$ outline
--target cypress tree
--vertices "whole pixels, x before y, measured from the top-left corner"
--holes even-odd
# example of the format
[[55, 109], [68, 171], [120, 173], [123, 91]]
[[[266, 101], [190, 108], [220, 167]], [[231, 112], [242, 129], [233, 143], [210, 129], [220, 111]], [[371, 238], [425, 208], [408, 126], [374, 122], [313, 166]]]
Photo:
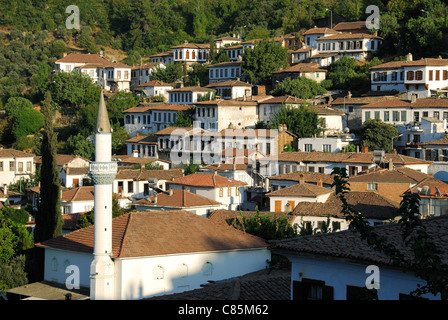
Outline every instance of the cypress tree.
[[51, 96], [48, 91], [45, 96], [45, 102], [42, 108], [42, 112], [45, 118], [44, 123], [44, 130], [41, 148], [42, 159], [41, 172], [40, 201], [39, 208], [35, 218], [36, 222], [35, 231], [35, 242], [41, 242], [62, 235], [62, 220], [60, 204], [60, 192], [61, 188], [59, 178], [59, 173], [56, 161], [56, 135], [53, 129], [53, 112], [51, 109]]

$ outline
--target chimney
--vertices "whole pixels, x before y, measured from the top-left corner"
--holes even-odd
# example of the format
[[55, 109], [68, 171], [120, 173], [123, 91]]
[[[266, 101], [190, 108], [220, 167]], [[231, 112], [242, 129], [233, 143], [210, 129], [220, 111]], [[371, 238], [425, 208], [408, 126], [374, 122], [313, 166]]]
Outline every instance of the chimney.
[[352, 97], [351, 91], [348, 91], [347, 95], [349, 99]]
[[317, 186], [323, 187], [323, 184], [322, 179], [319, 179], [318, 183], [317, 181]]
[[415, 93], [411, 93], [411, 103], [415, 103], [417, 98], [417, 95]]
[[64, 52], [63, 55], [63, 57], [66, 57], [67, 56], [67, 52]]
[[406, 61], [413, 61], [413, 57], [411, 53], [408, 53], [406, 56]]
[[169, 191], [169, 196], [172, 196], [173, 194], [173, 189], [170, 188]]
[[6, 196], [8, 191], [8, 186], [5, 184], [4, 184], [3, 188], [3, 192]]
[[388, 168], [390, 171], [393, 170], [394, 166], [393, 167], [393, 162], [394, 161], [390, 160], [388, 166]]
[[157, 204], [157, 193], [155, 193], [154, 196], [154, 202], [152, 203]]
[[305, 183], [304, 179], [304, 175], [302, 174], [300, 174], [299, 177], [299, 184], [301, 184]]
[[137, 157], [139, 157], [138, 150], [133, 150], [132, 153], [133, 153], [133, 157], [139, 158]]

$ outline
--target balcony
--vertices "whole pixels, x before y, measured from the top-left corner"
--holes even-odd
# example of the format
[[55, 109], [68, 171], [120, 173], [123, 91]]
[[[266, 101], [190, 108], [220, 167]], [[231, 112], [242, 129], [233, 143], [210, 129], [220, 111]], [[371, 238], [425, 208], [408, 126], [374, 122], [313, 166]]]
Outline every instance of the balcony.
[[406, 148], [415, 149], [421, 149], [422, 147], [422, 146], [421, 142], [407, 142], [406, 144]]

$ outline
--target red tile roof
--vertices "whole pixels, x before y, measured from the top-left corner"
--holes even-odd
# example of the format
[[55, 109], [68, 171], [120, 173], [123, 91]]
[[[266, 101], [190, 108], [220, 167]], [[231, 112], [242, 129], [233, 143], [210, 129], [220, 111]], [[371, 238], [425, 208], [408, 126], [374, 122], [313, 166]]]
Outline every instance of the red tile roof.
[[34, 154], [28, 153], [21, 151], [13, 149], [6, 149], [0, 148], [0, 158], [8, 158], [27, 157], [33, 157], [34, 159], [35, 155]]
[[339, 32], [329, 28], [321, 28], [315, 27], [310, 29], [309, 29], [303, 33], [303, 35], [320, 34], [339, 34]]
[[298, 182], [303, 178], [304, 182], [310, 183], [316, 183], [321, 181], [327, 185], [331, 185], [332, 184], [334, 180], [332, 175], [328, 174], [313, 172], [293, 172], [289, 173], [286, 173], [273, 176], [269, 176], [269, 180], [275, 180], [294, 181]]
[[291, 186], [274, 191], [267, 193], [266, 196], [269, 197], [309, 197], [315, 198], [321, 195], [333, 193], [334, 192], [332, 189], [304, 182], [296, 184]]
[[364, 33], [340, 33], [342, 34], [337, 34], [329, 36], [318, 38], [317, 37], [316, 41], [337, 40], [354, 39], [382, 39], [381, 37], [370, 34]]
[[175, 168], [164, 170], [157, 170], [135, 169], [123, 169], [119, 168], [117, 174], [116, 179], [130, 180], [139, 181], [146, 181], [150, 178], [155, 178], [159, 180], [170, 180], [184, 176], [181, 168]]
[[198, 173], [188, 175], [184, 177], [178, 178], [166, 183], [173, 184], [201, 187], [207, 187], [214, 188], [236, 186], [243, 186], [248, 185], [241, 181], [235, 180], [228, 178], [216, 174]]
[[[277, 242], [270, 247], [273, 252], [288, 252], [292, 254], [305, 255], [311, 254], [323, 257], [331, 257], [339, 259], [349, 259], [368, 264], [377, 264], [380, 266], [394, 266], [395, 264], [390, 257], [368, 246], [365, 240], [361, 239], [359, 234], [349, 230], [344, 231], [318, 234], [309, 236], [304, 236], [290, 240], [284, 240]], [[443, 215], [439, 217], [423, 219], [423, 224], [431, 238], [437, 249], [441, 251], [442, 263], [448, 264], [448, 215]], [[374, 227], [376, 232], [381, 236], [386, 238], [387, 242], [395, 246], [400, 252], [404, 254], [405, 259], [413, 263], [414, 255], [411, 249], [403, 242], [401, 225], [397, 223], [391, 223]]]
[[[394, 218], [397, 214], [397, 210], [399, 207], [399, 203], [389, 199], [373, 191], [350, 191], [345, 196], [348, 204], [357, 211], [363, 214], [364, 217], [368, 219], [376, 219], [385, 220]], [[293, 215], [300, 216], [312, 216], [344, 218], [346, 217], [341, 213], [342, 207], [342, 201], [334, 194], [332, 194], [325, 203], [305, 202], [301, 202], [297, 204], [292, 213]]]
[[[235, 250], [267, 248], [267, 243], [260, 238], [247, 234], [232, 227], [221, 224], [187, 211], [170, 211], [151, 211], [127, 213], [112, 220], [112, 244], [113, 258], [127, 258], [174, 254], [181, 254]], [[88, 253], [93, 253], [94, 226], [89, 226], [43, 242], [35, 245], [41, 247]]]
[[415, 193], [419, 194], [421, 198], [433, 198], [448, 199], [448, 184], [431, 176], [430, 176], [422, 180], [404, 193]]
[[399, 183], [410, 183], [414, 184], [419, 182], [431, 176], [422, 172], [405, 167], [395, 167], [391, 170], [387, 169], [371, 169], [359, 173], [355, 176], [351, 176], [348, 181], [351, 182], [376, 182]]
[[202, 206], [209, 206], [220, 205], [221, 203], [197, 194], [191, 192], [187, 190], [172, 189], [166, 192], [158, 193], [157, 196], [153, 196], [135, 201], [134, 203], [137, 204], [149, 206], [166, 206], [171, 207], [184, 208]]
[[123, 111], [121, 112], [124, 113], [145, 113], [151, 110], [156, 110], [175, 111], [182, 111], [187, 110], [192, 106], [186, 105], [176, 104], [154, 103], [142, 103], [135, 107], [130, 108]]

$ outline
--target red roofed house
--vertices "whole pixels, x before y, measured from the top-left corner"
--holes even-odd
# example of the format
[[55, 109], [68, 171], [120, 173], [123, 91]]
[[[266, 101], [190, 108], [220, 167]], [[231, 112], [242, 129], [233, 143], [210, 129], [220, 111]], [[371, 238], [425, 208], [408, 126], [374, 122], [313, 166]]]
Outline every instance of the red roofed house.
[[221, 176], [215, 173], [214, 174], [202, 173], [197, 173], [189, 175], [166, 182], [167, 188], [187, 190], [191, 192], [221, 203], [225, 206], [224, 209], [233, 210], [239, 210], [245, 199], [245, 189], [246, 183]]
[[141, 65], [133, 66], [131, 70], [131, 84], [130, 86], [131, 90], [135, 90], [137, 86], [148, 82], [151, 80], [151, 74], [158, 68], [165, 69], [166, 67], [164, 63], [158, 62], [152, 62], [144, 64]]
[[[210, 281], [217, 281], [239, 276], [266, 268], [266, 260], [272, 259], [266, 243], [260, 238], [248, 234], [236, 229], [186, 211], [149, 211], [124, 214], [112, 220], [112, 251], [111, 258], [115, 266], [114, 283], [114, 300], [135, 300], [153, 296], [186, 291], [196, 289]], [[90, 269], [94, 244], [94, 225], [36, 244], [36, 246], [45, 249], [45, 280], [65, 285], [67, 278], [66, 267], [70, 265], [79, 267], [80, 287], [90, 288]]]
[[428, 177], [417, 184], [408, 189], [404, 194], [411, 193], [419, 194], [420, 198], [420, 212], [423, 217], [437, 216], [444, 215], [448, 214], [448, 183], [439, 180], [432, 177]]
[[[398, 266], [391, 257], [368, 246], [365, 240], [361, 239], [359, 233], [350, 230], [306, 236], [276, 242], [271, 248], [272, 252], [287, 257], [292, 264], [291, 271], [291, 300], [407, 300], [412, 299], [410, 293], [426, 282], [416, 276], [407, 266], [415, 263], [415, 254], [403, 240], [399, 223], [391, 223], [374, 227], [374, 231], [386, 240], [404, 255], [404, 266]], [[423, 225], [436, 247], [441, 253], [442, 262], [445, 266], [448, 262], [446, 241], [448, 228], [448, 215], [423, 220]], [[428, 293], [421, 298], [441, 300], [440, 294], [435, 295]]]
[[157, 193], [149, 197], [138, 200], [132, 203], [137, 211], [178, 210], [185, 210], [206, 217], [212, 212], [227, 206], [223, 206], [221, 203], [191, 192], [187, 190], [173, 189], [167, 190], [169, 191]]
[[91, 78], [93, 82], [97, 84], [102, 88], [109, 91], [121, 90], [130, 91], [131, 75], [131, 66], [118, 62], [113, 62], [98, 54], [69, 54], [60, 59], [55, 62], [55, 72], [61, 71], [68, 72], [77, 71], [86, 74]]

